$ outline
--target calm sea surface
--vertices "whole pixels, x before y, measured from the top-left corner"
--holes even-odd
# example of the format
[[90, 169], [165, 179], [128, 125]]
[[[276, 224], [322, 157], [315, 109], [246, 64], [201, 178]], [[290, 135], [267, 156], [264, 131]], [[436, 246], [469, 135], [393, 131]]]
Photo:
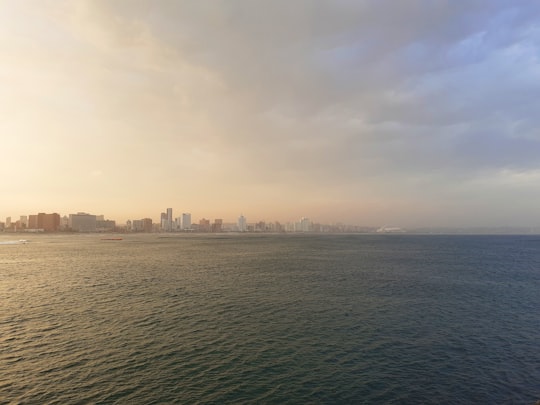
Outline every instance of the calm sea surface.
[[[0, 243], [0, 404], [81, 404], [88, 403], [143, 404], [192, 403], [316, 403], [429, 403], [532, 404], [540, 398], [540, 236], [286, 235], [195, 235], [162, 237], [155, 235], [126, 235], [122, 241], [104, 241], [97, 235], [28, 236], [28, 245]], [[0, 240], [18, 239], [4, 233]]]

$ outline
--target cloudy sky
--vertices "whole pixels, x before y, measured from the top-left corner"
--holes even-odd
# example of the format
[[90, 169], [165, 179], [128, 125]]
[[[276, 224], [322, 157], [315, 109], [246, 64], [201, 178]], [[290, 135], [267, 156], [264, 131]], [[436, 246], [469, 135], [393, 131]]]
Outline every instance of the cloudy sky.
[[0, 0], [0, 107], [1, 173], [0, 218], [43, 212], [71, 213], [83, 210], [121, 221], [149, 216], [156, 220], [165, 208], [173, 207], [175, 216], [190, 211], [195, 220], [203, 217], [234, 221], [241, 212], [250, 220], [292, 221], [304, 215], [316, 221], [378, 226], [463, 226], [540, 225], [540, 2], [521, 0], [353, 0], [181, 1], [165, 0]]

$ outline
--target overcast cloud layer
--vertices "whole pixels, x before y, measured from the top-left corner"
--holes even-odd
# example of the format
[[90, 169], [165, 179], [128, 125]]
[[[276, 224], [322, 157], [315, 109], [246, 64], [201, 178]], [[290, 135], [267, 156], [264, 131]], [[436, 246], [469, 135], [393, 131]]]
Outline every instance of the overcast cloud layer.
[[192, 212], [195, 220], [203, 216], [234, 220], [241, 212], [251, 220], [293, 220], [302, 215], [318, 221], [397, 226], [540, 225], [540, 3], [529, 1], [374, 0], [370, 1], [140, 1], [14, 1], [0, 1], [0, 138], [2, 142], [0, 216], [58, 211], [64, 214], [85, 210], [121, 220], [156, 215], [166, 207]]

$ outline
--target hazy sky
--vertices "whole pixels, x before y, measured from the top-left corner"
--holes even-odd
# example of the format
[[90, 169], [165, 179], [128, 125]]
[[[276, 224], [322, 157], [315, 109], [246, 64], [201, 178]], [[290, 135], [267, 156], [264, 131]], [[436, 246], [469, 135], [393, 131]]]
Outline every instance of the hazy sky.
[[477, 225], [540, 225], [540, 2], [524, 0], [409, 0], [293, 1], [61, 0], [0, 0], [0, 122], [1, 160], [0, 219], [42, 212], [72, 213], [83, 210], [121, 221], [149, 216], [157, 220], [160, 212], [172, 206], [175, 215], [191, 211], [194, 222], [203, 217], [234, 221], [241, 212], [250, 220], [295, 220], [302, 215], [321, 222], [345, 222], [372, 226]]

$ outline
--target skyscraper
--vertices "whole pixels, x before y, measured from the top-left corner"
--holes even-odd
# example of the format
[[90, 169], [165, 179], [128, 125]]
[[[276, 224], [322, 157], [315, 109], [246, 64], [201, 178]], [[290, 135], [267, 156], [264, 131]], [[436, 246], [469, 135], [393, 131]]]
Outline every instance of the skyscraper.
[[239, 232], [246, 232], [247, 230], [247, 222], [246, 218], [242, 215], [239, 216], [237, 224]]
[[222, 231], [223, 221], [222, 219], [215, 219], [214, 222], [211, 227], [212, 232], [220, 232]]
[[191, 222], [191, 214], [189, 213], [183, 213], [182, 216], [182, 229], [185, 230], [191, 230], [192, 225]]
[[209, 232], [210, 230], [210, 220], [203, 218], [199, 221], [199, 228], [198, 228], [200, 232]]
[[70, 229], [76, 232], [96, 232], [96, 216], [86, 213], [80, 212], [76, 214], [69, 214], [69, 221], [68, 219]]
[[37, 218], [37, 228], [42, 229], [46, 232], [54, 232], [59, 230], [60, 226], [60, 215], [57, 213], [50, 214], [42, 213], [38, 213]]
[[167, 218], [167, 213], [162, 212], [160, 218], [160, 226], [162, 230], [166, 230]]
[[300, 224], [300, 228], [299, 231], [304, 232], [311, 232], [312, 224], [309, 218], [303, 217], [302, 217], [299, 224]]
[[166, 231], [170, 232], [173, 228], [173, 221], [172, 208], [167, 208], [166, 217]]
[[143, 220], [142, 218], [143, 224], [143, 231], [146, 232], [152, 232], [152, 226], [153, 228], [152, 219], [148, 218], [144, 218]]
[[[28, 228], [31, 229], [38, 229], [38, 215], [29, 215], [28, 224]], [[7, 228], [7, 223], [6, 226]]]

